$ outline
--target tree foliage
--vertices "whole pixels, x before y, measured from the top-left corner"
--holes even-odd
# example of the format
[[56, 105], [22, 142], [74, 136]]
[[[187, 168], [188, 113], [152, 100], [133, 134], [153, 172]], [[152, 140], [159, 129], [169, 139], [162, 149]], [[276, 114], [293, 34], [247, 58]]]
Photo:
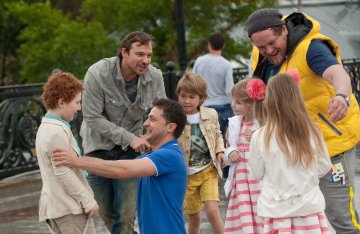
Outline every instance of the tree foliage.
[[80, 78], [82, 78], [87, 69], [90, 64], [103, 57], [115, 53], [114, 49], [110, 49], [109, 45], [115, 46], [115, 42], [108, 37], [107, 34], [98, 22], [91, 22], [75, 21], [71, 20], [60, 11], [52, 9], [49, 3], [41, 3], [31, 4], [17, 3], [11, 5], [11, 13], [19, 18], [20, 23], [25, 26], [18, 36], [18, 40], [23, 42], [17, 49], [17, 54], [20, 59], [21, 66], [20, 75], [20, 81], [27, 82], [34, 82], [45, 81], [49, 74], [55, 69], [70, 71]]
[[[138, 30], [143, 30], [152, 34], [158, 43], [158, 47], [155, 48], [154, 59], [160, 64], [164, 64], [169, 60], [177, 61], [177, 37], [175, 11], [176, 11], [176, 0], [150, 0], [144, 1], [120, 0], [110, 0], [106, 1], [98, 0], [84, 0], [82, 11], [82, 16], [87, 17], [100, 22], [110, 32], [115, 32], [120, 38], [129, 31]], [[207, 36], [214, 31], [221, 31], [226, 37], [226, 47], [224, 52], [224, 56], [236, 60], [240, 56], [248, 57], [250, 52], [250, 44], [247, 38], [242, 39], [241, 37], [235, 38], [230, 36], [235, 28], [244, 23], [250, 13], [258, 8], [272, 6], [278, 1], [244, 0], [184, 0], [184, 14], [186, 33], [187, 59], [189, 61], [206, 52], [207, 44]]]
[[[122, 37], [131, 31], [140, 30], [147, 32], [153, 35], [157, 44], [154, 50], [153, 62], [160, 64], [163, 69], [167, 61], [171, 60], [177, 63], [178, 58], [176, 20], [176, 0], [150, 0], [144, 1], [122, 0], [71, 0], [64, 1], [58, 0], [32, 0], [25, 1], [3, 0], [0, 4], [0, 21], [1, 62], [0, 66], [2, 85], [10, 80], [15, 83], [24, 82], [44, 82], [52, 70], [57, 68], [74, 73], [77, 77], [82, 78], [88, 67], [99, 59], [112, 56], [116, 53], [118, 45]], [[187, 60], [191, 61], [201, 54], [207, 52], [206, 44], [208, 34], [214, 31], [221, 31], [226, 37], [226, 46], [224, 52], [224, 56], [230, 59], [239, 60], [240, 57], [248, 57], [250, 52], [250, 44], [243, 31], [240, 27], [251, 12], [261, 7], [274, 5], [277, 1], [245, 0], [183, 0], [185, 28], [186, 32]]]

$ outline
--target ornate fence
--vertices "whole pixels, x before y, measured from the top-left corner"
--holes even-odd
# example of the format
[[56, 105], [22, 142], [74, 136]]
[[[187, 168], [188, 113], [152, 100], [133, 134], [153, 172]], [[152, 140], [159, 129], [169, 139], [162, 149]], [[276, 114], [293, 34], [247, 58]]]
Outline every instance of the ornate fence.
[[354, 94], [356, 98], [359, 105], [360, 105], [360, 59], [353, 59], [351, 60], [344, 60], [343, 63], [345, 69], [346, 69], [350, 76], [351, 77], [352, 91]]
[[41, 118], [45, 114], [45, 109], [40, 100], [39, 95], [41, 92], [41, 85], [37, 84], [32, 85], [0, 87], [0, 97], [2, 101], [0, 105], [0, 178], [12, 175], [22, 171], [31, 170], [37, 167], [37, 161], [35, 157], [34, 143], [36, 134]]
[[[0, 179], [26, 171], [37, 169], [38, 167], [35, 148], [35, 139], [38, 127], [46, 111], [41, 101], [40, 96], [42, 92], [42, 83], [38, 84], [6, 86], [0, 87], [0, 172]], [[81, 140], [78, 134], [82, 119], [81, 112], [79, 112], [72, 122], [72, 129], [79, 141]]]
[[[40, 99], [43, 84], [33, 84], [29, 85], [24, 85], [6, 86], [0, 87], [0, 175], [0, 179], [6, 177], [18, 174], [18, 173], [31, 170], [38, 168], [36, 157], [35, 144], [35, 136], [42, 117], [46, 111]], [[168, 71], [163, 73], [166, 93], [169, 98], [176, 100], [175, 90], [178, 81], [182, 73], [174, 70], [176, 65], [170, 61], [167, 65]], [[352, 79], [353, 92], [360, 104], [360, 60], [348, 60], [344, 62], [344, 66], [349, 73]], [[75, 118], [71, 124], [75, 137], [81, 142], [79, 131], [82, 119], [81, 112]], [[234, 69], [234, 83], [249, 75], [247, 69]]]

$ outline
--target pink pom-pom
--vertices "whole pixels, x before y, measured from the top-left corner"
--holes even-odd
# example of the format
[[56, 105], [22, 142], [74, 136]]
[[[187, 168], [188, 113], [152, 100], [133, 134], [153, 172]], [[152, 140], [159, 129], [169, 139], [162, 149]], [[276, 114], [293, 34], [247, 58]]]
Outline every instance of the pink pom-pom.
[[301, 78], [298, 73], [298, 70], [296, 69], [293, 69], [289, 70], [285, 73], [291, 76], [298, 85], [299, 83], [301, 79]]
[[265, 94], [266, 86], [264, 82], [260, 79], [251, 79], [248, 83], [247, 82], [246, 91], [250, 98], [254, 100], [259, 101], [263, 100], [265, 98]]

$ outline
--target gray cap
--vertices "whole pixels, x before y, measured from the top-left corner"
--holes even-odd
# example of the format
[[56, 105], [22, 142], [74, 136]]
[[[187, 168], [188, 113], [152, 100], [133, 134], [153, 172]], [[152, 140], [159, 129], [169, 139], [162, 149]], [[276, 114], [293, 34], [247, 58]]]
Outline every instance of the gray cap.
[[246, 23], [247, 31], [249, 37], [254, 33], [262, 30], [276, 26], [280, 26], [286, 23], [282, 20], [282, 15], [277, 9], [269, 8], [264, 8], [266, 9], [261, 9], [254, 12], [249, 16]]

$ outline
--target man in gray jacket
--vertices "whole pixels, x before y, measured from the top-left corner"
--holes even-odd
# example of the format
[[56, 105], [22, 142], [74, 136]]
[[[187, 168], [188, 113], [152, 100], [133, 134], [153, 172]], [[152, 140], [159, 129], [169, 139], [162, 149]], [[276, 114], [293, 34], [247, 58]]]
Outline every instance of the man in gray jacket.
[[[121, 43], [119, 52], [116, 57], [102, 59], [90, 67], [85, 76], [84, 83], [85, 89], [83, 93], [82, 102], [83, 121], [80, 133], [83, 139], [84, 153], [89, 156], [97, 157], [106, 160], [115, 160], [134, 159], [141, 152], [147, 151], [150, 147], [149, 143], [142, 136], [144, 116], [151, 107], [155, 97], [166, 97], [162, 75], [161, 71], [150, 65], [154, 43], [151, 36], [143, 32], [136, 31], [127, 34]], [[89, 173], [88, 180], [95, 194], [95, 198], [100, 206], [100, 214], [111, 233], [122, 233], [126, 234], [133, 233], [136, 207], [136, 179], [110, 179]]]

